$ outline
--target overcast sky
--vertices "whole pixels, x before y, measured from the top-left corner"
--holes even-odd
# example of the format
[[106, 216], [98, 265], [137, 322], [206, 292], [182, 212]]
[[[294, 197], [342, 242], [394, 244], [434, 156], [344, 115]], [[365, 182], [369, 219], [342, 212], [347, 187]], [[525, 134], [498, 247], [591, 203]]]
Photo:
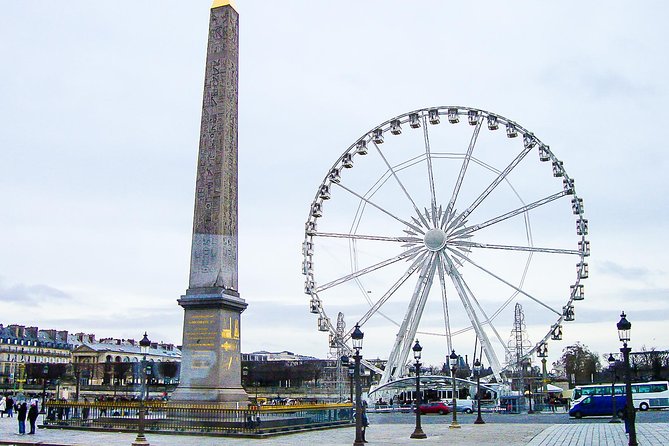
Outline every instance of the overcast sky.
[[[668, 120], [669, 37], [666, 2], [590, 2], [312, 1], [237, 1], [240, 24], [239, 163], [239, 291], [250, 307], [243, 314], [242, 350], [288, 350], [321, 357], [327, 356], [327, 335], [318, 332], [302, 288], [301, 245], [310, 202], [329, 167], [364, 132], [394, 116], [423, 107], [457, 104], [496, 112], [528, 127], [561, 158], [585, 202], [592, 246], [585, 301], [578, 303], [576, 321], [565, 327], [565, 340], [551, 345], [551, 361], [566, 345], [579, 340], [601, 354], [619, 349], [615, 325], [623, 308], [633, 325], [632, 347], [669, 348], [666, 321], [668, 316], [667, 161], [664, 129]], [[176, 302], [188, 285], [194, 189], [210, 1], [3, 1], [0, 17], [0, 286], [0, 322], [96, 333], [100, 337], [139, 337], [146, 329], [152, 339], [180, 344], [183, 312]], [[425, 353], [429, 363], [444, 361], [441, 353]], [[365, 354], [386, 357], [389, 347]]]

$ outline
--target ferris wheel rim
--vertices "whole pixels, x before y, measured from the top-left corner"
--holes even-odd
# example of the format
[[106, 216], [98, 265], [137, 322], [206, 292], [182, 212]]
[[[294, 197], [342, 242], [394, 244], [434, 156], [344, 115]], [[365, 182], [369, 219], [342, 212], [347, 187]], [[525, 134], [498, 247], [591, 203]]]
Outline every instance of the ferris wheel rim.
[[[532, 133], [518, 123], [500, 115], [476, 108], [459, 106], [441, 106], [423, 108], [404, 113], [389, 119], [365, 132], [349, 146], [331, 167], [322, 182], [311, 205], [309, 218], [307, 219], [305, 235], [305, 245], [312, 242], [314, 235], [321, 235], [314, 231], [310, 234], [309, 228], [311, 223], [315, 224], [316, 218], [313, 211], [317, 204], [323, 202], [321, 194], [323, 186], [335, 184], [342, 186], [339, 182], [333, 180], [332, 172], [342, 170], [342, 164], [346, 159], [347, 155], [352, 155], [361, 141], [369, 142], [375, 133], [380, 131], [382, 135], [391, 130], [390, 126], [394, 123], [405, 124], [410, 120], [412, 115], [418, 114], [423, 120], [424, 128], [427, 128], [427, 115], [436, 111], [437, 117], [448, 114], [453, 110], [457, 110], [458, 116], [474, 113], [477, 117], [477, 129], [481, 127], [484, 121], [492, 119], [499, 125], [507, 125], [507, 132], [511, 129], [523, 137], [525, 145], [538, 146], [546, 158], [552, 162], [554, 166], [559, 166], [560, 174], [565, 180], [565, 193], [560, 196], [571, 195], [575, 215], [579, 218], [578, 225], [583, 226], [582, 220], [584, 216], [582, 200], [576, 193], [572, 178], [568, 176], [562, 165], [550, 148]], [[587, 263], [585, 263], [586, 252], [584, 247], [580, 252], [576, 250], [571, 250], [570, 254], [575, 254], [579, 256], [579, 270], [567, 303], [561, 312], [553, 311], [558, 313], [558, 317], [545, 334], [523, 357], [528, 357], [545, 349], [549, 339], [555, 339], [556, 330], [560, 330], [560, 337], [562, 323], [568, 319], [568, 310], [570, 306], [573, 318], [573, 301], [582, 299], [583, 290], [581, 280], [587, 277]], [[418, 219], [412, 216], [413, 221], [399, 221], [410, 229], [415, 231], [415, 237], [395, 237], [393, 241], [402, 242], [417, 242], [425, 232], [431, 231], [443, 240], [433, 246], [435, 253], [446, 246], [446, 234], [444, 230], [435, 228], [422, 231], [423, 227], [419, 223], [427, 223], [430, 218], [426, 209], [425, 217], [418, 209], [414, 202], [413, 204], [418, 215]], [[305, 288], [305, 292], [318, 302], [318, 315], [327, 321], [328, 330], [331, 334], [336, 330], [331, 323], [316, 291]], [[587, 229], [587, 220], [585, 220], [585, 233], [580, 234], [583, 245], [590, 244], [586, 241]], [[311, 256], [304, 253], [305, 262], [309, 261]], [[413, 259], [417, 258], [412, 253], [405, 256]], [[502, 246], [498, 245], [493, 249], [506, 249]], [[429, 153], [425, 158], [431, 162], [431, 157]], [[479, 229], [469, 227], [469, 231], [475, 231]], [[350, 243], [355, 243], [356, 238], [351, 238]], [[435, 204], [433, 199], [432, 208], [434, 214]], [[466, 247], [466, 242], [462, 241], [461, 245]], [[523, 208], [518, 208], [516, 212], [521, 212]], [[465, 219], [458, 217], [455, 221]], [[468, 228], [460, 227], [460, 231]], [[369, 200], [365, 204], [372, 204]], [[361, 200], [364, 197], [357, 195]], [[345, 344], [347, 338], [342, 340]], [[393, 237], [388, 237], [388, 242]], [[544, 204], [535, 204], [539, 206]]]

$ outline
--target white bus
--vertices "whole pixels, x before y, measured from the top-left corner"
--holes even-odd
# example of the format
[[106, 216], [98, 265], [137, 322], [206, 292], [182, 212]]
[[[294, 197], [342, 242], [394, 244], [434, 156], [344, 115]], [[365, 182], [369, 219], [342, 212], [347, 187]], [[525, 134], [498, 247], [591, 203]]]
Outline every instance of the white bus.
[[[635, 408], [644, 411], [651, 409], [669, 408], [669, 381], [655, 381], [643, 383], [632, 383], [632, 395]], [[599, 384], [597, 385], [587, 385], [575, 387], [573, 393], [573, 404], [587, 396], [592, 395], [611, 395], [612, 384]], [[621, 395], [625, 394], [625, 384], [615, 384], [615, 395]]]

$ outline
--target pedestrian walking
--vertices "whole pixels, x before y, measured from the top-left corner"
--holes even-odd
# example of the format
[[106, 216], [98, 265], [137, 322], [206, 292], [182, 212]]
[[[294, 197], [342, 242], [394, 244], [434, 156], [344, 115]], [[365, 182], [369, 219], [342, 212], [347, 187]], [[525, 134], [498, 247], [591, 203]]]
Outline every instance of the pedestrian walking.
[[622, 410], [622, 418], [624, 422], [625, 432], [627, 434], [629, 434], [629, 427], [630, 422], [628, 414], [626, 408], [628, 406], [625, 406]]
[[8, 416], [9, 417], [13, 417], [14, 403], [14, 401], [10, 394], [6, 399], [6, 412]]
[[368, 403], [365, 401], [363, 401], [361, 416], [362, 418], [362, 440], [364, 443], [368, 443], [365, 437], [366, 433], [366, 430], [369, 425], [369, 420], [367, 414], [367, 409]]
[[19, 428], [19, 434], [24, 436], [25, 432], [25, 423], [28, 410], [26, 402], [24, 401], [18, 403], [17, 412], [17, 416]]
[[0, 418], [4, 417], [4, 416], [6, 409], [6, 396], [5, 398], [4, 394], [0, 400]]
[[35, 425], [38, 415], [38, 410], [37, 403], [36, 401], [32, 401], [30, 407], [28, 411], [28, 420], [30, 424], [30, 432], [27, 434], [35, 434]]

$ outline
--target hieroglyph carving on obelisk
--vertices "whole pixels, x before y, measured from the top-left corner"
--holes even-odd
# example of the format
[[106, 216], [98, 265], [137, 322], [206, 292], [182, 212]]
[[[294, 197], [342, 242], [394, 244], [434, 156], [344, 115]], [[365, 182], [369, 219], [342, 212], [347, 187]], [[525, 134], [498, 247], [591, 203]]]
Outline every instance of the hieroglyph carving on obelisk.
[[183, 401], [211, 401], [241, 403], [248, 401], [248, 397], [241, 385], [241, 362], [240, 353], [241, 313], [248, 305], [239, 297], [238, 284], [237, 152], [239, 15], [229, 1], [216, 0], [211, 9], [197, 172], [189, 288], [179, 301], [185, 312], [180, 383], [172, 399]]
[[196, 188], [189, 289], [208, 288], [223, 288], [230, 294], [237, 294], [238, 286], [238, 227], [237, 157], [238, 145], [238, 29], [239, 17], [236, 11], [229, 5], [212, 8], [202, 113]]

